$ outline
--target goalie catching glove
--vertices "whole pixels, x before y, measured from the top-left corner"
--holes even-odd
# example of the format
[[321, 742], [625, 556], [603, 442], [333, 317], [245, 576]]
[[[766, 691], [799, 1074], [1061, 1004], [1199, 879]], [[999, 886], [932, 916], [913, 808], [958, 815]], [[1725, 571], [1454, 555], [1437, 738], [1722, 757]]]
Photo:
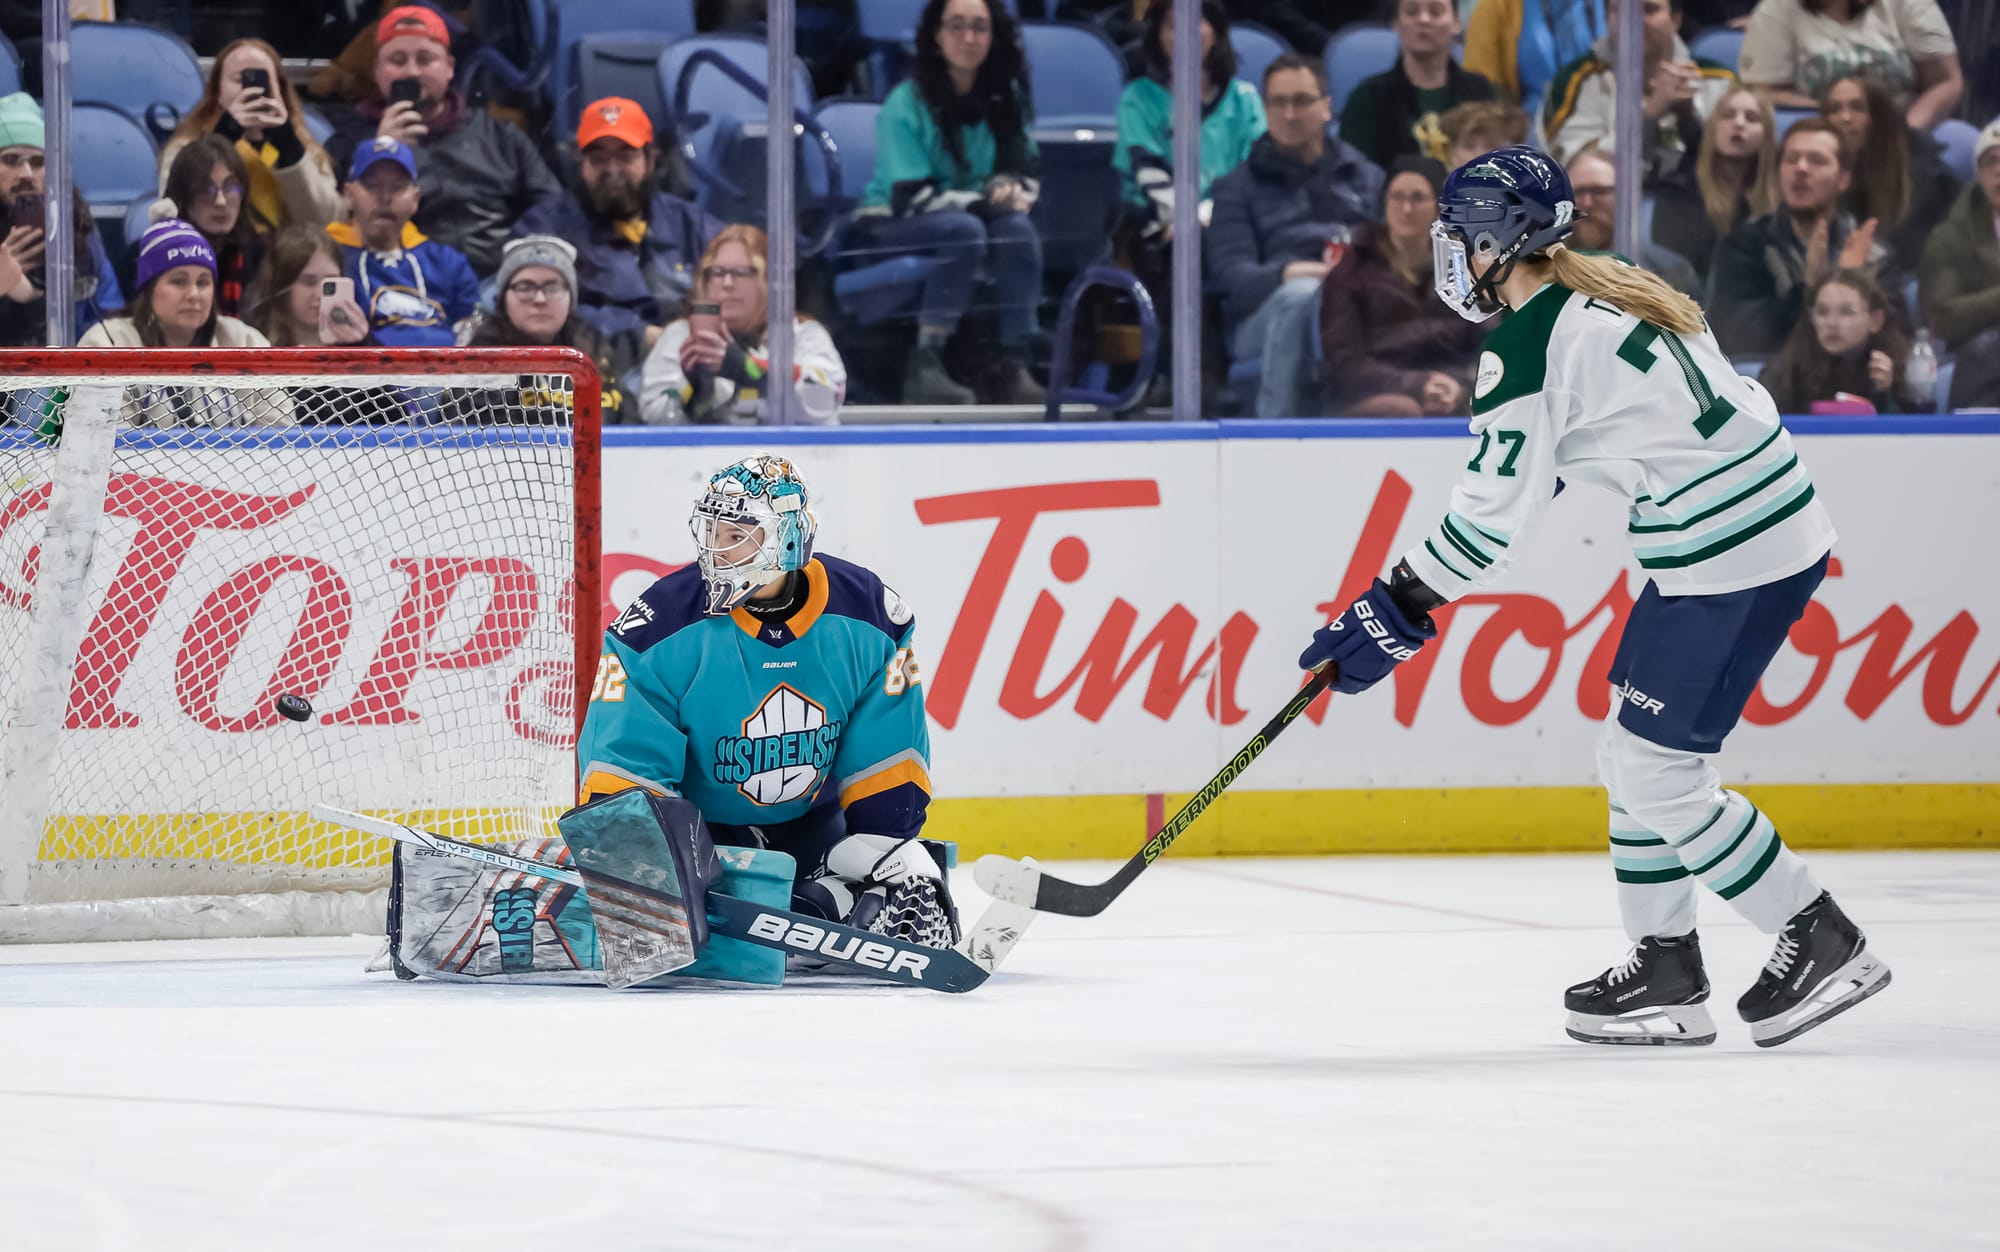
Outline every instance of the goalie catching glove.
[[793, 900], [798, 909], [901, 940], [940, 948], [953, 946], [962, 933], [940, 861], [922, 839], [851, 833], [835, 844], [826, 855], [824, 870], [801, 885]]

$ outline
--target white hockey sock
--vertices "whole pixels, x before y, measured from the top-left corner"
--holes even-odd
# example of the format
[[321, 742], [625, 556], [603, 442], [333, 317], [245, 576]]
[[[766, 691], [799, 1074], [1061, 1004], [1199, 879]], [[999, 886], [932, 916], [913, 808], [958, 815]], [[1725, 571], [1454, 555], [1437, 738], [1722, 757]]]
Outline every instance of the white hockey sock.
[[1761, 930], [1773, 934], [1821, 892], [1804, 861], [1785, 846], [1770, 820], [1740, 794], [1726, 789], [1720, 793], [1721, 802], [1703, 824], [1674, 842], [1681, 862], [1696, 877]]
[[1628, 937], [1635, 941], [1651, 936], [1679, 936], [1688, 933], [1695, 925], [1695, 893], [1689, 873], [1672, 845], [1647, 829], [1614, 803], [1609, 808], [1610, 853], [1616, 879], [1621, 917]]

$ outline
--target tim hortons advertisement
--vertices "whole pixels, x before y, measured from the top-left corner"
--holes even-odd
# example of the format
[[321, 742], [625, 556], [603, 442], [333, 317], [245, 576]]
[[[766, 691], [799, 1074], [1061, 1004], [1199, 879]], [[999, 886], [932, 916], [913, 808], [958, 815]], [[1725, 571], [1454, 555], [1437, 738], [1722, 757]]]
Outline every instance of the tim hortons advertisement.
[[[1105, 795], [1187, 790], [1209, 775], [1301, 682], [1295, 658], [1314, 630], [1436, 523], [1468, 452], [1456, 439], [1193, 439], [1158, 442], [803, 443], [765, 432], [759, 444], [615, 447], [604, 458], [606, 620], [658, 575], [693, 558], [685, 515], [711, 470], [759, 446], [791, 455], [814, 489], [823, 549], [874, 568], [914, 607], [941, 796]], [[1976, 572], [1991, 567], [1984, 530], [1953, 521], [1993, 514], [2000, 490], [1991, 468], [1997, 441], [1976, 436], [1814, 436], [1800, 447], [1840, 532], [1831, 574], [1758, 691], [1728, 749], [1730, 777], [1752, 783], [1973, 782], [2000, 777], [2000, 586]], [[1605, 493], [1577, 488], [1556, 499], [1503, 584], [1439, 612], [1440, 637], [1374, 692], [1324, 700], [1236, 785], [1255, 790], [1589, 785], [1595, 782], [1594, 739], [1615, 695], [1604, 676], [1642, 578], [1626, 549], [1624, 506]]]

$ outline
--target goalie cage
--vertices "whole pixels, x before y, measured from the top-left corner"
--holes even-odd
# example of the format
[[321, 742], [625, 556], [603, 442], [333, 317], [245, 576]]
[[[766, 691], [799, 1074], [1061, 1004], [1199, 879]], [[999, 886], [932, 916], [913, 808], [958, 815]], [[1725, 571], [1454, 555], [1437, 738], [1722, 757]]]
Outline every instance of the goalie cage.
[[[590, 359], [564, 348], [395, 351], [287, 349], [0, 352], [0, 668], [6, 703], [0, 730], [0, 942], [343, 933], [380, 930], [387, 895], [389, 843], [311, 820], [307, 807], [323, 802], [477, 841], [553, 836], [555, 816], [574, 798], [574, 743], [599, 647], [599, 379]], [[314, 710], [303, 723], [285, 719], [275, 706], [283, 694], [306, 696]]]

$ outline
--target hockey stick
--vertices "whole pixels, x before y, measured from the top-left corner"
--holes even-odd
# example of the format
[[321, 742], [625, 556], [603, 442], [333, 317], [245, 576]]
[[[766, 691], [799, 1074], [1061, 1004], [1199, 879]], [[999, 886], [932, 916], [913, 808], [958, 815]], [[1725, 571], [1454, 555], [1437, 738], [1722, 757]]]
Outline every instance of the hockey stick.
[[[705, 901], [711, 932], [793, 955], [811, 955], [864, 973], [915, 986], [957, 994], [981, 985], [1003, 960], [1032, 919], [1032, 911], [997, 899], [954, 949], [936, 949], [710, 891]], [[315, 819], [406, 843], [437, 854], [455, 856], [589, 890], [585, 875], [567, 868], [442, 836], [425, 830], [317, 803], [309, 809]]]
[[1045, 874], [1029, 860], [993, 855], [981, 857], [974, 867], [975, 881], [997, 901], [1008, 901], [1040, 911], [1075, 916], [1095, 916], [1112, 902], [1191, 825], [1238, 776], [1327, 688], [1337, 674], [1331, 665], [1323, 666], [1249, 742], [1109, 879], [1099, 884], [1077, 884]]

